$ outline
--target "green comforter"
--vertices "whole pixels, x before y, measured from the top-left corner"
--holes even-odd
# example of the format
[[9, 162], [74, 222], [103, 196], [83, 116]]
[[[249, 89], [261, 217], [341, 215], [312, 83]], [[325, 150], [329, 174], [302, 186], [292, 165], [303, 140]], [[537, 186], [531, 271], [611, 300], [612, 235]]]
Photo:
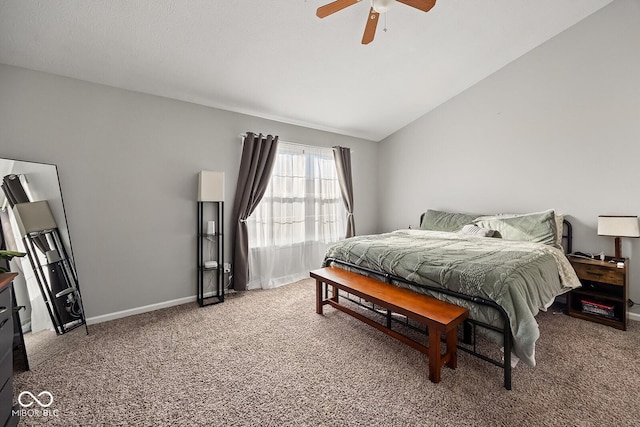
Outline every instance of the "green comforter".
[[[531, 366], [535, 366], [535, 343], [539, 336], [539, 330], [534, 315], [550, 306], [556, 296], [580, 285], [578, 278], [561, 250], [539, 243], [511, 241], [493, 238], [466, 236], [453, 233], [418, 230], [400, 230], [390, 233], [354, 237], [341, 241], [329, 248], [325, 258], [334, 258], [379, 271], [383, 271], [416, 283], [439, 286], [461, 293], [493, 300], [506, 310], [508, 315], [513, 338], [515, 355]], [[469, 307], [471, 318], [502, 327], [502, 322], [496, 310], [489, 307], [482, 307], [466, 301], [438, 294], [438, 298], [449, 300], [457, 304]], [[417, 292], [428, 293], [424, 288], [409, 286]]]

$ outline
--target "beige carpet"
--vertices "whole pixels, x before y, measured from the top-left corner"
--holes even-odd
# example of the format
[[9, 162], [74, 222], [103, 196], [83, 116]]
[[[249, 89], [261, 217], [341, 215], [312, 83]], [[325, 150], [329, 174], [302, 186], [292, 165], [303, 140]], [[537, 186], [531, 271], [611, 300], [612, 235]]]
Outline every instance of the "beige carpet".
[[461, 352], [457, 370], [443, 369], [441, 384], [428, 381], [427, 360], [421, 353], [330, 307], [323, 317], [314, 313], [314, 283], [308, 280], [274, 290], [246, 292], [228, 299], [224, 304], [203, 308], [189, 304], [92, 326], [83, 345], [60, 352], [31, 371], [15, 375], [15, 393], [50, 391], [54, 398], [50, 416], [34, 415], [21, 418], [22, 425], [103, 426], [522, 426], [640, 426], [640, 324], [632, 322], [627, 332], [549, 312], [538, 315], [542, 335], [537, 346], [537, 368], [519, 365], [514, 369], [513, 391], [503, 389], [500, 369]]
[[70, 347], [74, 347], [80, 344], [84, 341], [86, 334], [84, 326], [72, 330], [62, 335], [57, 335], [54, 330], [45, 330], [35, 333], [28, 333], [24, 334], [24, 340], [28, 355], [29, 364], [31, 368], [35, 368], [50, 358], [54, 357]]

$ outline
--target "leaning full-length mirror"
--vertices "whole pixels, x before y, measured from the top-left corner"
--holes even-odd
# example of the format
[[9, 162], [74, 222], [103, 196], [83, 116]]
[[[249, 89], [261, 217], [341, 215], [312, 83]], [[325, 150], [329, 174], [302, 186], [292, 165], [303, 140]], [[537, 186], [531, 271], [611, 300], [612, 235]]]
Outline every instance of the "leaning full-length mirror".
[[14, 281], [14, 294], [19, 316], [19, 323], [23, 333], [26, 352], [25, 363], [17, 364], [18, 368], [34, 367], [70, 347], [79, 345], [88, 332], [75, 267], [57, 169], [56, 165], [0, 158], [0, 177], [2, 189], [0, 193], [0, 249], [26, 253], [21, 257], [14, 257], [9, 264], [10, 270], [19, 274]]

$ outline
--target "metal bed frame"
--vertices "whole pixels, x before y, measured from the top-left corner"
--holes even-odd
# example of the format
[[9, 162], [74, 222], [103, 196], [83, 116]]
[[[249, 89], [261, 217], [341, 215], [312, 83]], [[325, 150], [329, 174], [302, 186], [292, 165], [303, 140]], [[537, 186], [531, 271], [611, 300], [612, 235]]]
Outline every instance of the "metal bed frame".
[[[494, 308], [498, 313], [503, 321], [503, 328], [473, 319], [467, 319], [463, 325], [463, 344], [473, 346], [471, 348], [458, 344], [458, 349], [481, 359], [503, 369], [504, 379], [504, 387], [508, 390], [512, 390], [512, 377], [511, 354], [513, 341], [508, 316], [505, 310], [495, 302], [481, 297], [467, 295], [440, 287], [415, 283], [398, 276], [364, 267], [334, 258], [327, 258], [322, 266], [337, 264], [352, 270], [363, 273], [369, 276], [376, 276], [389, 283], [402, 283], [423, 288], [433, 292], [459, 298], [477, 304]], [[504, 351], [502, 360], [497, 360], [479, 352], [476, 345], [477, 341], [477, 326], [497, 332], [503, 336]], [[406, 317], [404, 322], [396, 318], [392, 318], [389, 312], [382, 313], [375, 309], [375, 305], [370, 306], [363, 304], [361, 299], [357, 300], [349, 296], [344, 296], [350, 301], [381, 316], [385, 316], [388, 327], [394, 321], [419, 332], [426, 334], [428, 330], [414, 327]], [[572, 225], [564, 219], [562, 237], [565, 242], [565, 253], [572, 253]], [[328, 292], [327, 286], [324, 293]]]

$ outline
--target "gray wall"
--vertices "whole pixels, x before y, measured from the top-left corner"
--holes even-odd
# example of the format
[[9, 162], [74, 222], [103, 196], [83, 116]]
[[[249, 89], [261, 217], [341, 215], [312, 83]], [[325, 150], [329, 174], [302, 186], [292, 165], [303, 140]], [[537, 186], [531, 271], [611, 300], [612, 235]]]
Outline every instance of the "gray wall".
[[[377, 232], [377, 202], [376, 183], [377, 145], [371, 142], [153, 96], [113, 88], [8, 66], [0, 66], [0, 157], [57, 164], [83, 298], [88, 318], [189, 297], [195, 295], [195, 235], [197, 172], [201, 170], [226, 171], [226, 218], [230, 218], [241, 151], [239, 134], [249, 131], [277, 134], [284, 140], [320, 146], [344, 145], [352, 148], [355, 195], [355, 211], [358, 233]], [[230, 261], [230, 223], [225, 224], [227, 262]]]
[[[553, 208], [570, 216], [575, 230], [574, 249], [613, 254], [613, 238], [596, 236], [597, 215], [602, 214], [640, 214], [640, 174], [638, 170], [640, 153], [640, 2], [633, 0], [618, 0], [527, 54], [435, 110], [381, 142], [379, 155], [381, 176], [380, 222], [382, 231], [417, 224], [420, 213], [429, 208], [477, 213], [528, 212]], [[640, 303], [640, 255], [640, 239], [623, 239], [623, 254], [631, 257], [631, 298]]]

